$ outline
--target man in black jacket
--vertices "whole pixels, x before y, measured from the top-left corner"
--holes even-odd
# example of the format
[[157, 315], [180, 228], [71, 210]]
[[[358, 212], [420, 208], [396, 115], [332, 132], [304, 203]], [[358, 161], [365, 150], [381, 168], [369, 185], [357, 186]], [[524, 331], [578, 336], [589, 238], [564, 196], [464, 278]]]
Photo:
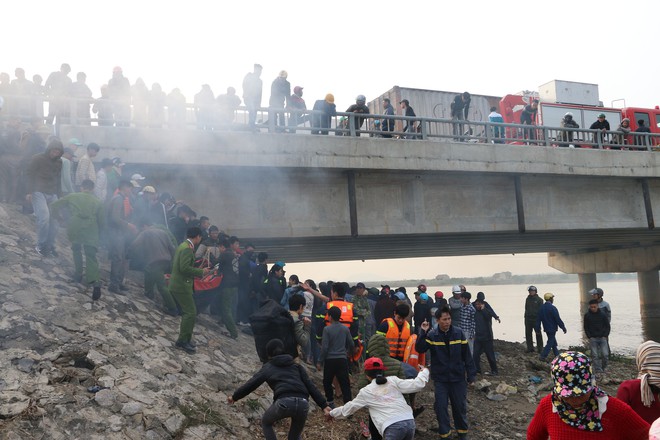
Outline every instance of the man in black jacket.
[[57, 228], [57, 222], [50, 214], [50, 204], [56, 201], [61, 193], [60, 185], [62, 165], [63, 143], [56, 139], [50, 142], [45, 152], [33, 156], [26, 171], [27, 181], [27, 188], [26, 201], [32, 204], [37, 221], [37, 241], [36, 252], [42, 256], [56, 255], [54, 245]]
[[607, 365], [608, 356], [609, 356], [607, 339], [610, 332], [610, 325], [606, 316], [599, 308], [597, 299], [593, 299], [589, 301], [589, 310], [584, 317], [584, 330], [586, 335], [589, 339], [592, 359], [596, 373], [604, 373]]
[[[404, 98], [400, 103], [403, 115], [407, 117], [417, 117], [413, 109], [410, 105], [408, 100]], [[411, 120], [406, 120], [405, 123], [406, 124], [403, 131], [409, 133], [416, 133], [417, 129], [417, 121]], [[409, 135], [405, 135], [405, 139], [415, 139], [417, 135]]]
[[[369, 109], [366, 105], [366, 97], [363, 95], [358, 95], [356, 98], [356, 103], [351, 105], [345, 112], [355, 113], [366, 114], [370, 113]], [[354, 117], [355, 125], [355, 130], [356, 136], [360, 136], [360, 130], [364, 122], [365, 117]]]
[[459, 121], [468, 120], [469, 110], [471, 100], [471, 96], [469, 92], [465, 92], [455, 96], [455, 97], [451, 104], [451, 118], [455, 121], [453, 124], [453, 133], [456, 141], [463, 141], [466, 140], [462, 137], [465, 124]]
[[477, 373], [481, 373], [480, 360], [481, 354], [485, 352], [490, 368], [490, 375], [498, 375], [498, 371], [496, 361], [494, 350], [492, 324], [492, 320], [494, 316], [490, 308], [485, 307], [485, 303], [484, 299], [477, 297], [474, 303], [475, 309], [475, 337], [473, 357]]
[[596, 144], [605, 142], [606, 140], [605, 136], [606, 132], [610, 131], [610, 123], [606, 120], [606, 116], [604, 113], [600, 113], [597, 118], [597, 120], [588, 127], [592, 130], [599, 130], [598, 132], [594, 133], [594, 137], [593, 142]]
[[276, 421], [286, 418], [291, 418], [291, 423], [288, 435], [288, 439], [300, 438], [305, 425], [309, 408], [308, 399], [310, 395], [327, 416], [331, 409], [323, 396], [310, 380], [305, 368], [295, 362], [291, 356], [284, 353], [284, 345], [280, 339], [273, 339], [268, 343], [266, 348], [269, 360], [250, 380], [240, 387], [227, 399], [230, 404], [248, 395], [259, 387], [262, 383], [267, 382], [274, 394], [274, 402], [264, 413], [262, 420], [262, 429], [267, 440], [277, 440], [273, 426]]
[[524, 321], [525, 325], [525, 334], [527, 349], [527, 353], [534, 353], [533, 334], [536, 336], [537, 352], [540, 354], [544, 345], [541, 331], [535, 327], [539, 311], [544, 301], [538, 296], [537, 289], [534, 285], [528, 286], [528, 297], [526, 298], [525, 305]]

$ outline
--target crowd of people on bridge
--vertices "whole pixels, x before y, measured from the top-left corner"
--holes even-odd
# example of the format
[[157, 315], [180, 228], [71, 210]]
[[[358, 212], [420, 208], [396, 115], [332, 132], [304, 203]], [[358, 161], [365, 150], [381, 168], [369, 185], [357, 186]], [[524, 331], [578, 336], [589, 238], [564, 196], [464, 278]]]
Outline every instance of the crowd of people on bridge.
[[[139, 76], [132, 84], [119, 66], [115, 66], [108, 82], [100, 86], [100, 95], [95, 95], [86, 83], [87, 75], [83, 72], [77, 72], [75, 82], [71, 77], [72, 67], [64, 62], [58, 70], [49, 74], [44, 83], [42, 75], [35, 74], [28, 80], [24, 68], [15, 68], [13, 80], [7, 72], [0, 73], [0, 107], [5, 118], [18, 118], [25, 123], [37, 118], [49, 124], [58, 123], [66, 124], [89, 125], [94, 121], [100, 126], [170, 128], [182, 128], [193, 122], [199, 129], [206, 130], [228, 129], [234, 124], [237, 111], [242, 103], [248, 114], [247, 127], [254, 128], [257, 122], [257, 114], [262, 106], [262, 94], [261, 65], [255, 64], [254, 71], [247, 74], [242, 85], [243, 90], [242, 101], [234, 87], [227, 87], [226, 93], [215, 95], [209, 84], [203, 84], [190, 103], [179, 88], [174, 88], [167, 94], [157, 82], [148, 87]], [[303, 86], [290, 87], [287, 71], [281, 71], [272, 84], [268, 105], [273, 111], [269, 112], [279, 130], [288, 126], [294, 132], [296, 126], [311, 119], [305, 112], [307, 108], [303, 95]], [[334, 108], [334, 97], [329, 93], [321, 102], [326, 102]], [[318, 121], [321, 129], [325, 117]], [[43, 107], [47, 101], [47, 112]]]
[[[115, 66], [107, 83], [100, 86], [100, 95], [95, 95], [86, 83], [87, 77], [84, 72], [77, 72], [75, 82], [71, 77], [71, 66], [64, 62], [58, 70], [50, 73], [45, 81], [39, 73], [28, 79], [23, 68], [15, 68], [13, 80], [7, 72], [0, 73], [0, 109], [8, 124], [31, 123], [88, 125], [95, 123], [100, 126], [169, 128], [176, 129], [194, 126], [201, 130], [239, 130], [258, 131], [263, 127], [274, 133], [295, 133], [300, 125], [308, 124], [311, 134], [327, 135], [331, 131], [342, 136], [367, 134], [372, 137], [421, 139], [423, 127], [408, 98], [394, 104], [387, 96], [370, 111], [365, 95], [360, 94], [344, 113], [357, 115], [337, 117], [335, 98], [331, 92], [315, 101], [309, 110], [303, 95], [303, 86], [291, 86], [287, 71], [282, 70], [272, 82], [267, 107], [262, 109], [263, 93], [262, 66], [257, 64], [245, 75], [242, 85], [242, 100], [235, 87], [228, 87], [225, 93], [216, 95], [209, 84], [203, 84], [191, 101], [177, 87], [166, 93], [158, 82], [149, 86], [139, 77], [131, 83], [119, 66]], [[503, 118], [496, 107], [491, 107], [488, 121], [490, 125], [477, 135], [469, 123], [469, 113], [472, 97], [468, 91], [456, 95], [450, 105], [451, 129], [454, 142], [467, 142], [487, 139], [496, 144], [521, 142], [528, 145], [545, 144], [544, 133], [536, 129], [539, 100], [534, 100], [523, 108], [519, 120], [513, 121], [530, 128], [505, 127]], [[642, 119], [637, 121], [636, 134], [631, 135], [630, 120], [625, 117], [614, 131], [602, 112], [590, 126], [589, 139], [577, 139], [575, 134], [580, 128], [569, 110], [557, 124], [557, 133], [550, 135], [551, 144], [556, 146], [592, 148], [600, 145], [610, 149], [628, 149], [628, 145], [645, 146], [650, 142], [648, 134], [652, 132]], [[375, 108], [382, 108], [382, 117], [368, 119], [358, 115], [376, 113]]]
[[[312, 134], [327, 134], [337, 113], [334, 95], [330, 93], [315, 101], [310, 112], [303, 96], [303, 86], [291, 87], [286, 70], [282, 70], [272, 82], [267, 110], [259, 120], [263, 99], [262, 65], [254, 64], [253, 71], [246, 74], [242, 84], [242, 101], [234, 87], [228, 87], [225, 94], [215, 95], [209, 84], [203, 84], [190, 103], [177, 87], [166, 93], [159, 83], [153, 83], [150, 89], [139, 76], [132, 84], [118, 65], [114, 68], [110, 79], [100, 87], [100, 95], [95, 96], [86, 82], [87, 74], [78, 71], [75, 82], [71, 77], [72, 67], [64, 62], [58, 70], [49, 74], [44, 83], [42, 75], [35, 74], [28, 80], [24, 68], [15, 68], [13, 80], [7, 72], [0, 73], [0, 108], [4, 117], [13, 120], [35, 123], [39, 120], [48, 124], [54, 123], [88, 125], [95, 121], [100, 126], [170, 128], [181, 128], [193, 123], [201, 130], [226, 130], [232, 128], [243, 128], [254, 131], [258, 130], [258, 125], [267, 126], [273, 131], [295, 133], [298, 126], [309, 122]], [[417, 139], [422, 129], [419, 121], [412, 119], [405, 120], [401, 129], [405, 135], [394, 134], [396, 112], [389, 98], [383, 100], [384, 119], [375, 119], [370, 129], [372, 135], [386, 138], [399, 137]], [[451, 106], [452, 118], [456, 120], [454, 131], [462, 133], [470, 104], [470, 93], [458, 94]], [[357, 95], [355, 102], [346, 109], [345, 113], [370, 114], [365, 95]], [[413, 118], [417, 116], [408, 99], [403, 99], [398, 103], [400, 116]], [[349, 118], [338, 118], [336, 135], [351, 134]], [[366, 119], [356, 116], [354, 132], [359, 135]], [[246, 109], [247, 122], [236, 120], [238, 108]], [[47, 113], [43, 108], [47, 101]]]

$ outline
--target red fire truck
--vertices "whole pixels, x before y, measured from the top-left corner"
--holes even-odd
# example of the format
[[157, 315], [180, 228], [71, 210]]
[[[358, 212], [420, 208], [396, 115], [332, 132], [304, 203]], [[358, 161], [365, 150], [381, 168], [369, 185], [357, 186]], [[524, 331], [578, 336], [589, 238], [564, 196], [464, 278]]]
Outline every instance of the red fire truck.
[[[583, 129], [588, 129], [601, 113], [605, 114], [612, 131], [617, 130], [622, 119], [627, 117], [630, 121], [630, 127], [633, 132], [638, 128], [638, 121], [643, 120], [645, 126], [650, 128], [651, 133], [660, 134], [660, 109], [657, 105], [654, 109], [639, 108], [635, 107], [611, 108], [595, 105], [588, 105], [576, 103], [550, 102], [540, 99], [537, 116], [536, 125], [550, 127], [560, 127], [560, 123], [566, 112], [571, 112], [575, 121]], [[539, 99], [538, 92], [525, 92], [520, 94], [504, 96], [500, 101], [500, 111], [505, 123], [519, 124], [522, 110], [535, 99]], [[525, 143], [526, 139], [521, 139], [523, 131], [515, 128], [507, 128], [506, 135], [507, 139], [519, 139], [510, 143]], [[626, 141], [629, 145], [638, 144], [635, 140], [633, 135], [628, 135]], [[652, 142], [654, 146], [660, 145], [660, 138], [653, 137]], [[541, 130], [537, 130], [536, 139], [542, 139]], [[583, 137], [588, 133], [579, 133]], [[556, 133], [551, 132], [551, 138]]]

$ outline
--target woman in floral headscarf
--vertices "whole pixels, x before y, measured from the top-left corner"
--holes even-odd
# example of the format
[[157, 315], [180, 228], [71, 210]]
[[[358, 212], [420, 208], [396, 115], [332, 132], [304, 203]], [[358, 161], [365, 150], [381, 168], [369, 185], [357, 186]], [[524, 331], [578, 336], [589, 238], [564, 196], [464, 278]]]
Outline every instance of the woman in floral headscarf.
[[639, 373], [637, 379], [630, 380], [622, 382], [617, 391], [617, 397], [626, 403], [638, 414], [649, 423], [653, 423], [656, 419], [660, 417], [660, 343], [653, 341], [646, 341], [638, 347], [636, 355], [636, 362]]
[[633, 411], [629, 406], [617, 399], [609, 396], [595, 385], [590, 359], [584, 353], [569, 351], [561, 354], [552, 361], [551, 375], [554, 385], [551, 393], [541, 400], [527, 431], [527, 440], [585, 440], [594, 439], [603, 440], [607, 439], [618, 440], [648, 440], [649, 424]]

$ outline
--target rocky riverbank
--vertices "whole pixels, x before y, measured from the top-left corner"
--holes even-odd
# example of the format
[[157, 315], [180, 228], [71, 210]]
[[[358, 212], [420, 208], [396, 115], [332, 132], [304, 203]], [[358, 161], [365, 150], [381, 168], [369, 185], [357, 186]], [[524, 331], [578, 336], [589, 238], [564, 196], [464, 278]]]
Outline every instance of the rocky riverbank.
[[[241, 333], [236, 341], [208, 315], [200, 315], [194, 333], [199, 352], [191, 357], [173, 346], [180, 319], [160, 313], [160, 308], [142, 294], [141, 274], [132, 273], [127, 284], [130, 289], [123, 297], [104, 291], [100, 301], [91, 302], [91, 291], [71, 282], [71, 256], [63, 232], [58, 239], [59, 258], [41, 258], [34, 250], [34, 220], [19, 213], [14, 205], [0, 204], [0, 439], [242, 439], [261, 438], [260, 415], [270, 404], [272, 395], [266, 385], [234, 406], [227, 405], [226, 397], [240, 384], [249, 378], [260, 366], [251, 337]], [[500, 377], [483, 379], [469, 391], [469, 416], [473, 439], [522, 439], [537, 402], [549, 390], [548, 365], [525, 353], [522, 345], [497, 340]], [[356, 439], [361, 437], [359, 421], [367, 417], [359, 413], [348, 421], [327, 423], [316, 408], [310, 415], [304, 437], [308, 439]], [[418, 419], [418, 439], [437, 438], [431, 385], [417, 398], [427, 409]], [[603, 383], [608, 392], [614, 393], [619, 382], [635, 375], [634, 361], [616, 357]], [[310, 373], [320, 387], [321, 375], [310, 368]]]

